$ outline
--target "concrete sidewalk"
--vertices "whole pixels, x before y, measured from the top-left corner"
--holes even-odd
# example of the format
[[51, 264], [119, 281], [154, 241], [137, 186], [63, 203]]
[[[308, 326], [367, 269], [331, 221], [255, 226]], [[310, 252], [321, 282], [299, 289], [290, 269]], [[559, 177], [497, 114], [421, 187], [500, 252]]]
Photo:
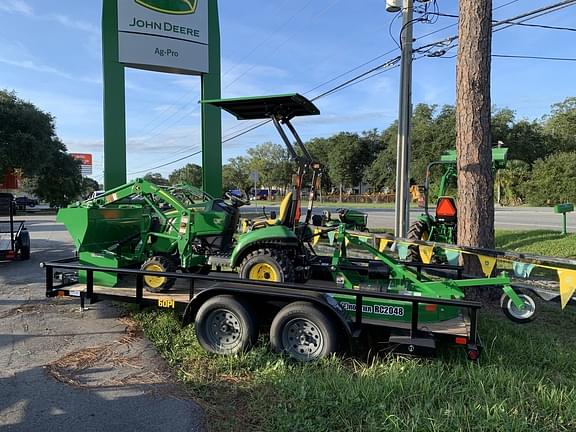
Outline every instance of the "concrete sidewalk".
[[201, 410], [173, 380], [168, 369], [153, 347], [139, 332], [120, 307], [103, 302], [90, 307], [89, 311], [81, 312], [77, 299], [62, 299], [46, 300], [44, 296], [43, 271], [38, 267], [41, 261], [72, 256], [73, 250], [68, 233], [49, 216], [28, 217], [32, 240], [32, 260], [25, 262], [0, 262], [0, 431], [15, 431], [162, 431], [203, 431], [203, 415]]

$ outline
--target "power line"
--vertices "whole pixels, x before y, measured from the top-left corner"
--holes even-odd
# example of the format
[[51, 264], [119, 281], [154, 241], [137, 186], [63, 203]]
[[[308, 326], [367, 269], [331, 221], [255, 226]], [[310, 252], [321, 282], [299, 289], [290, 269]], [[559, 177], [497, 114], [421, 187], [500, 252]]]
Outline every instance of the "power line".
[[133, 171], [135, 172], [128, 173], [128, 175], [132, 175], [136, 174], [149, 172], [153, 170], [161, 168], [181, 161], [189, 158], [198, 154], [202, 153], [202, 150], [198, 150], [198, 151], [175, 160], [164, 164], [153, 167], [138, 171]]
[[516, 55], [496, 54], [492, 54], [492, 57], [505, 58], [531, 59], [539, 60], [562, 61], [569, 61], [576, 62], [576, 58], [553, 57], [538, 56], [520, 55]]

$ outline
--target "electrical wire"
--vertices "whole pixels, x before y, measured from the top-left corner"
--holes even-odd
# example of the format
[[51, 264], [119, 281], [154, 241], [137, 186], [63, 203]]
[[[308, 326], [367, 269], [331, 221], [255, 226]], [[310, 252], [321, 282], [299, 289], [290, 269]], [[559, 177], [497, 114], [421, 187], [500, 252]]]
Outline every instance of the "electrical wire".
[[492, 57], [505, 58], [529, 59], [541, 60], [562, 61], [567, 61], [576, 62], [576, 58], [554, 57], [537, 56], [521, 55], [516, 55], [496, 54], [492, 54]]
[[[401, 57], [396, 57], [354, 77], [330, 89], [311, 99], [313, 101], [323, 98], [381, 74], [396, 67]], [[492, 27], [494, 28], [501, 25], [507, 25], [504, 28], [492, 30], [499, 31], [516, 24], [512, 22], [517, 19], [524, 19], [524, 21], [551, 13], [576, 3], [576, 0], [565, 0], [565, 1], [551, 5], [508, 19], [495, 22]], [[449, 44], [458, 39], [458, 36], [454, 36], [445, 40], [425, 45], [414, 50], [422, 54], [428, 53], [432, 47]], [[223, 140], [222, 143], [229, 142], [252, 131], [261, 127], [271, 121], [267, 120], [242, 130], [242, 131]], [[201, 153], [201, 150], [165, 164], [139, 171], [129, 174], [135, 174], [160, 168], [180, 161]], [[372, 59], [355, 68], [343, 73], [332, 79], [315, 87], [307, 92], [308, 93], [353, 71], [358, 69], [367, 64], [371, 63], [375, 59]], [[497, 57], [524, 58], [535, 57], [534, 56], [493, 55]], [[546, 58], [542, 57], [541, 60], [553, 60], [574, 61], [573, 59], [565, 58]], [[500, 6], [497, 9], [516, 2], [516, 0]], [[447, 51], [457, 46], [453, 45], [444, 50]], [[427, 56], [423, 54], [420, 58]], [[390, 53], [397, 49], [393, 49]]]

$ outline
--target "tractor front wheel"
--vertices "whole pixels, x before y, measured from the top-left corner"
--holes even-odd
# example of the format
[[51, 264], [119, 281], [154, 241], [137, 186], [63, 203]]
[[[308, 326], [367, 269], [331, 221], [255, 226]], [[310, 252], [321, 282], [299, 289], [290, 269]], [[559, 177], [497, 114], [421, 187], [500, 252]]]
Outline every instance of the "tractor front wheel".
[[258, 249], [248, 254], [241, 263], [239, 273], [241, 278], [261, 281], [274, 282], [295, 282], [295, 273], [293, 264], [285, 253], [281, 251], [272, 249]]
[[[407, 236], [408, 240], [415, 240], [428, 241], [430, 236], [430, 231], [429, 224], [422, 220], [417, 220], [411, 225]], [[419, 247], [416, 245], [410, 247], [408, 257], [410, 261], [417, 262], [421, 262], [422, 260], [420, 254]]]
[[[154, 256], [145, 261], [141, 268], [142, 271], [156, 272], [163, 273], [176, 271], [176, 266], [169, 258], [162, 256]], [[146, 275], [144, 278], [144, 284], [147, 291], [154, 293], [160, 293], [168, 291], [175, 283], [175, 278], [169, 278], [164, 276]]]

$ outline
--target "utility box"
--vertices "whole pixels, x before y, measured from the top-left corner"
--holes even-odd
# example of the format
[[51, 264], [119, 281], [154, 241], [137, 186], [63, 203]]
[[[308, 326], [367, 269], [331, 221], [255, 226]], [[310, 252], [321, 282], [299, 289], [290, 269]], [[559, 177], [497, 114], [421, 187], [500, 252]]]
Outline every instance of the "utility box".
[[574, 211], [574, 204], [570, 203], [566, 203], [562, 204], [559, 204], [555, 206], [554, 207], [554, 212], [558, 214], [561, 214]]
[[566, 213], [575, 211], [574, 210], [574, 204], [570, 203], [566, 203], [562, 204], [559, 204], [554, 207], [554, 212], [558, 214], [562, 214], [562, 234], [566, 235], [567, 233], [567, 218]]

